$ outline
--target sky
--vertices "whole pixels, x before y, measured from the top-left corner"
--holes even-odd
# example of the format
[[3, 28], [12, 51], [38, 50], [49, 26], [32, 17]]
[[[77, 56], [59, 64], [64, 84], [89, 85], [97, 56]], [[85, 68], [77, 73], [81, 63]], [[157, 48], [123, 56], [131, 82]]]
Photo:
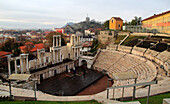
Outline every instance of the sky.
[[87, 15], [87, 13], [90, 18], [90, 19], [94, 19], [97, 21], [103, 22], [110, 19], [112, 17], [121, 17], [125, 22], [125, 20], [130, 21], [135, 17], [133, 16], [142, 17], [142, 19], [144, 19], [155, 14], [158, 14], [170, 10], [170, 0], [0, 0], [0, 28], [11, 29], [21, 28], [22, 29], [51, 29], [54, 27], [59, 28], [65, 25], [66, 23], [71, 22], [77, 23], [81, 21], [84, 21]]

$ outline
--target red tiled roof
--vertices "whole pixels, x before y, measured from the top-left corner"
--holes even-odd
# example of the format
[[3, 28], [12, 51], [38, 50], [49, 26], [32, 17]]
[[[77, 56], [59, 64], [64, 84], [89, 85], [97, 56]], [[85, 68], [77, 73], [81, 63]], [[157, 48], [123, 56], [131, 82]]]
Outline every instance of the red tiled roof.
[[25, 49], [27, 47], [25, 46], [20, 46], [20, 49]]
[[12, 54], [12, 52], [10, 52], [0, 51], [0, 57], [3, 58], [8, 56], [4, 56], [7, 55]]
[[119, 17], [111, 17], [113, 18], [117, 21], [124, 21]]
[[156, 17], [169, 13], [170, 13], [170, 10], [165, 12], [152, 16], [147, 18], [141, 21], [145, 21]]
[[0, 58], [6, 58], [8, 56], [3, 56], [1, 57], [0, 55]]
[[35, 44], [32, 42], [27, 42], [25, 43], [26, 45], [31, 44]]
[[44, 46], [43, 43], [39, 43], [41, 44], [35, 44], [33, 45], [36, 46], [29, 51], [35, 52], [33, 51], [37, 51], [37, 49], [41, 49], [45, 47]]
[[[44, 47], [43, 43], [39, 43], [41, 44], [34, 44], [34, 48], [33, 48], [28, 51], [34, 52], [38, 50], [36, 49], [40, 49], [44, 48]], [[24, 50], [25, 52], [26, 46], [20, 46], [20, 48], [23, 52]]]
[[91, 42], [86, 41], [88, 42], [83, 43], [83, 47], [91, 47], [93, 43]]

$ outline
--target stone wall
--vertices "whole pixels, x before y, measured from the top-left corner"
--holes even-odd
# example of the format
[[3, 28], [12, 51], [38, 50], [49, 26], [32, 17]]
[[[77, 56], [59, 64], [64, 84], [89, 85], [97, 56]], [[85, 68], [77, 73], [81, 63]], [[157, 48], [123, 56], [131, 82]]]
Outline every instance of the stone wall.
[[[138, 47], [133, 47], [132, 52], [132, 54], [139, 56], [140, 56], [144, 57], [143, 56], [150, 60], [154, 61], [161, 66], [163, 66], [166, 71], [167, 71], [167, 75], [170, 76], [170, 53], [167, 51], [159, 52], [152, 50], [144, 48]], [[118, 51], [124, 52], [128, 53], [130, 49], [128, 46], [118, 46]], [[106, 48], [109, 50], [116, 50], [116, 46], [118, 45], [110, 45]]]
[[115, 32], [113, 31], [100, 31], [100, 34], [98, 36], [98, 41], [103, 44], [106, 44], [108, 42], [113, 42], [115, 38], [114, 39]]

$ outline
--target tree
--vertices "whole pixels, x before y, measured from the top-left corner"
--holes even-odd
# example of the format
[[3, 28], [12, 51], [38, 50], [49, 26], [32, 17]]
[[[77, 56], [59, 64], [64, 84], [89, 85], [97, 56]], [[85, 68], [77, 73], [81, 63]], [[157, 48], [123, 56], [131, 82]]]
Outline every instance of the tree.
[[13, 39], [8, 38], [0, 47], [0, 49], [1, 51], [12, 52], [14, 56], [18, 56], [20, 53], [20, 51], [19, 46], [21, 46], [17, 43], [15, 43], [17, 42]]
[[106, 20], [104, 24], [104, 28], [107, 29], [109, 29], [109, 20]]
[[141, 25], [141, 19], [142, 21], [141, 17], [139, 17], [135, 16], [133, 20], [132, 18], [131, 25]]
[[13, 46], [13, 50], [12, 51], [15, 57], [16, 56], [20, 56], [18, 55], [22, 52], [21, 51], [19, 47], [19, 44], [18, 43], [14, 43]]
[[135, 16], [134, 19], [131, 20], [131, 22], [127, 22], [127, 21], [123, 24], [126, 25], [141, 25], [142, 18], [140, 17]]
[[67, 45], [66, 44], [64, 37], [62, 33], [56, 32], [52, 31], [54, 32], [50, 32], [46, 37], [46, 40], [47, 38], [48, 42], [44, 43], [44, 48], [45, 46], [46, 50], [50, 50], [48, 48], [52, 46], [53, 44], [53, 35], [61, 35], [61, 46]]

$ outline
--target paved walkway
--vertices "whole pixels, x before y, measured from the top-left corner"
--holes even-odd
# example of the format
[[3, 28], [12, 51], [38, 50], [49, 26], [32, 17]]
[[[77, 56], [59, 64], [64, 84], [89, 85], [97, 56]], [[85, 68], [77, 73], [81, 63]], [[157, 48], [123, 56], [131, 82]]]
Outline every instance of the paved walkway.
[[[37, 98], [38, 100], [51, 101], [80, 101], [98, 99], [105, 99], [106, 97], [106, 91], [101, 92], [97, 94], [92, 95], [78, 96], [55, 96], [43, 93], [44, 92], [38, 91], [37, 92]], [[151, 86], [151, 94], [149, 95], [153, 95], [161, 93], [170, 91], [170, 78], [168, 77], [163, 77], [162, 79], [158, 81], [158, 84], [154, 85]], [[12, 94], [15, 96], [21, 96], [34, 97], [34, 92], [35, 91], [31, 90], [16, 88], [12, 87]], [[147, 96], [147, 94], [148, 88], [147, 87], [145, 88], [141, 88], [136, 91], [136, 97], [142, 97]], [[8, 86], [0, 85], [0, 96], [9, 96], [9, 88]], [[126, 97], [130, 97], [132, 94], [132, 88], [128, 88], [124, 90], [126, 91], [125, 92], [124, 96]], [[116, 98], [120, 98], [121, 96], [121, 89], [117, 89], [116, 91], [115, 89], [115, 95], [114, 95]], [[109, 95], [110, 99], [113, 95], [113, 92], [110, 89], [110, 97]]]
[[[131, 35], [136, 36], [142, 36], [155, 35], [152, 33], [137, 33], [133, 32], [135, 33], [131, 33]], [[159, 36], [170, 37], [170, 35], [166, 34], [157, 34], [154, 36]], [[119, 33], [119, 35], [128, 35], [130, 33], [126, 32], [122, 32], [124, 33]]]

